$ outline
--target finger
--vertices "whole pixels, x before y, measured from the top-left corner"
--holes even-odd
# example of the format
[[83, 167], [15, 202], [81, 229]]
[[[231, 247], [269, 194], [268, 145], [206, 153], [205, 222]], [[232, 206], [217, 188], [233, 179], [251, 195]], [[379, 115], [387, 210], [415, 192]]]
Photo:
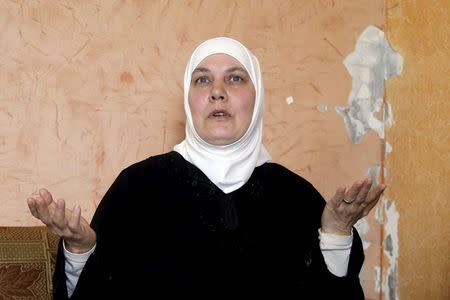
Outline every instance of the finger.
[[364, 208], [361, 218], [367, 216], [372, 209], [376, 206], [381, 198], [382, 197], [379, 197], [375, 200], [377, 201], [372, 201], [368, 206]]
[[367, 198], [367, 206], [364, 210], [364, 215], [367, 215], [370, 211], [378, 202], [380, 198], [386, 187], [384, 184], [377, 186], [369, 192], [369, 194]]
[[373, 201], [376, 201], [384, 191], [386, 187], [384, 184], [380, 184], [372, 189], [369, 193], [367, 197], [369, 202]]
[[77, 203], [73, 208], [71, 216], [68, 221], [68, 227], [73, 231], [78, 231], [80, 224], [81, 213], [81, 209], [79, 205]]
[[56, 227], [61, 230], [64, 230], [66, 227], [67, 221], [66, 223], [65, 210], [65, 201], [62, 199], [58, 199], [56, 203], [56, 205], [53, 218], [53, 222]]
[[362, 183], [361, 187], [357, 196], [355, 200], [355, 204], [358, 204], [363, 206], [363, 207], [367, 206], [366, 202], [367, 196], [371, 187], [372, 183], [372, 182], [371, 178], [366, 178]]
[[341, 203], [344, 196], [345, 196], [346, 188], [341, 186], [339, 187], [338, 187], [333, 197], [330, 199], [329, 204], [332, 208], [336, 209], [340, 204]]
[[[353, 184], [347, 192], [346, 191], [345, 198], [352, 202], [355, 200], [360, 190], [362, 185], [362, 181], [360, 180], [353, 183]], [[346, 203], [344, 202], [344, 204], [348, 204]]]
[[32, 215], [36, 218], [38, 218], [38, 214], [36, 206], [36, 203], [34, 198], [28, 198], [27, 200], [27, 204]]
[[53, 200], [52, 196], [48, 190], [44, 188], [39, 190], [39, 194], [44, 200], [47, 205], [50, 205], [53, 201]]
[[38, 196], [37, 198], [36, 196], [36, 208], [38, 217], [43, 223], [47, 225], [51, 225], [51, 218], [49, 210], [49, 206], [47, 205], [45, 201], [42, 197]]

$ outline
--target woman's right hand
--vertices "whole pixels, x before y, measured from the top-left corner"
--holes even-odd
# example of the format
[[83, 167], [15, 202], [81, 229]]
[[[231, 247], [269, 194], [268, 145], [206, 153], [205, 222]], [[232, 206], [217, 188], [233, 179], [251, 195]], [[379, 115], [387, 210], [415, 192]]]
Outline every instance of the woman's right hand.
[[96, 243], [96, 234], [89, 224], [81, 215], [81, 209], [79, 205], [76, 205], [73, 210], [67, 209], [65, 207], [65, 201], [61, 199], [54, 201], [52, 196], [48, 190], [44, 189], [39, 189], [39, 196], [33, 198], [31, 197], [27, 199], [29, 209], [32, 215], [43, 222], [50, 230], [64, 239], [66, 249], [73, 253], [83, 253], [89, 251]]

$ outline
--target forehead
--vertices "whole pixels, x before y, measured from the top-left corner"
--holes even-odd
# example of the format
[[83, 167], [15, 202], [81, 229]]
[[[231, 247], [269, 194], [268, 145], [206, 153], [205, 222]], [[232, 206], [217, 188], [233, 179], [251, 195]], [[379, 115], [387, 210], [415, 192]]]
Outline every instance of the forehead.
[[230, 68], [239, 67], [246, 71], [246, 68], [235, 58], [234, 57], [227, 54], [217, 53], [218, 54], [213, 54], [206, 57], [197, 65], [196, 69], [200, 68], [215, 69]]

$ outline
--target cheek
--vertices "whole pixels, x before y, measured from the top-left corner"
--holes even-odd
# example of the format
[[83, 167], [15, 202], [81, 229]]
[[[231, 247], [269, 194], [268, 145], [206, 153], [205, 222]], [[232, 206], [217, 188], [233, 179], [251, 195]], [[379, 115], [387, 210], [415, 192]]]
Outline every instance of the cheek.
[[245, 101], [241, 102], [240, 107], [240, 109], [243, 113], [243, 115], [245, 118], [250, 123], [253, 113], [255, 101], [255, 94], [252, 92], [246, 92], [242, 94], [241, 95], [242, 99], [246, 99]]
[[191, 92], [190, 90], [188, 97], [189, 106], [191, 111], [191, 114], [194, 116], [198, 115], [201, 111], [202, 110], [201, 103], [201, 99], [200, 95], [197, 94], [199, 93]]

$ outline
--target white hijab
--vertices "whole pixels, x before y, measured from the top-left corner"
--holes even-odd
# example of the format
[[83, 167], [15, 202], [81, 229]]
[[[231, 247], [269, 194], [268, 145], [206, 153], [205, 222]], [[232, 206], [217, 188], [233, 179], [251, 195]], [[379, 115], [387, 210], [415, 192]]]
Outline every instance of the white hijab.
[[[175, 145], [174, 150], [179, 153], [188, 161], [197, 167], [219, 188], [225, 193], [230, 193], [240, 188], [247, 182], [255, 168], [270, 160], [270, 156], [262, 144], [262, 136], [263, 126], [262, 122], [263, 112], [264, 92], [259, 63], [256, 57], [243, 45], [238, 41], [225, 37], [220, 37], [207, 40], [198, 46], [194, 51], [186, 67], [184, 78], [184, 106], [187, 119], [186, 126], [186, 138], [179, 144]], [[203, 140], [197, 133], [194, 127], [188, 99], [192, 73], [202, 60], [211, 55], [219, 53], [230, 55], [242, 64], [248, 73], [255, 88], [255, 104], [251, 122], [245, 134], [237, 141], [227, 145], [212, 145]]]

